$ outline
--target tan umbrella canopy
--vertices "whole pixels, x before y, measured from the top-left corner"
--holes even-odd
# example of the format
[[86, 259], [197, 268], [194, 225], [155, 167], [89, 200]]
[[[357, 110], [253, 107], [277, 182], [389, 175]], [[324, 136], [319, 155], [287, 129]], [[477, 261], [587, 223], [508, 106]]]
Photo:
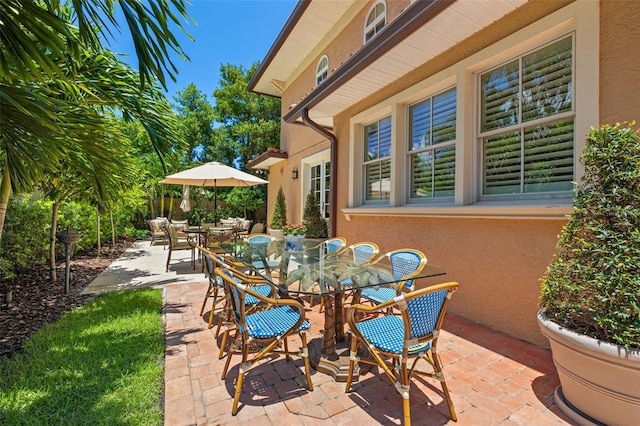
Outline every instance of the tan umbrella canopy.
[[199, 186], [214, 186], [214, 208], [217, 212], [217, 186], [251, 186], [268, 183], [268, 181], [257, 177], [219, 162], [209, 162], [197, 167], [185, 170], [165, 177], [160, 183]]

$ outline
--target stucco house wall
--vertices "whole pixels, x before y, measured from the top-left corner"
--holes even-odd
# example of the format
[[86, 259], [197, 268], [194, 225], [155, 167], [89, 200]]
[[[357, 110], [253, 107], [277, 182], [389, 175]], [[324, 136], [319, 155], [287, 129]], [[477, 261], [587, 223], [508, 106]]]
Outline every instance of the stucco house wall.
[[[569, 205], [544, 218], [512, 215], [507, 208], [503, 213], [496, 209], [494, 217], [478, 217], [472, 212], [449, 215], [393, 213], [350, 214], [352, 208], [349, 187], [354, 165], [352, 148], [353, 138], [353, 117], [434, 76], [484, 49], [490, 49], [494, 44], [574, 3], [570, 0], [558, 1], [532, 1], [410, 73], [334, 117], [333, 133], [337, 136], [337, 163], [331, 166], [336, 181], [338, 214], [335, 218], [337, 235], [345, 237], [348, 242], [373, 241], [379, 244], [382, 252], [403, 247], [415, 247], [425, 252], [430, 262], [447, 270], [447, 276], [422, 280], [418, 287], [446, 280], [458, 281], [461, 285], [449, 308], [451, 312], [530, 342], [546, 346], [548, 341], [539, 332], [536, 320], [539, 291], [539, 280], [554, 253], [557, 236], [567, 219], [563, 216], [571, 210]], [[599, 45], [592, 46], [599, 59], [592, 84], [599, 97], [597, 105], [589, 106], [595, 118], [589, 125], [636, 120], [640, 120], [640, 85], [634, 77], [640, 69], [640, 57], [636, 51], [640, 41], [640, 33], [631, 18], [640, 12], [640, 4], [632, 1], [601, 1], [595, 22], [589, 23], [599, 37]], [[281, 148], [289, 153], [289, 160], [270, 168], [269, 212], [272, 210], [277, 189], [281, 184], [286, 192], [290, 221], [301, 221], [301, 207], [304, 201], [304, 191], [300, 181], [291, 181], [291, 168], [301, 168], [300, 159], [329, 147], [329, 142], [318, 133], [303, 126], [283, 123]], [[369, 2], [351, 22], [319, 55], [328, 54], [331, 69], [362, 45], [363, 22], [373, 2]], [[295, 81], [289, 82], [282, 96], [283, 115], [313, 88], [318, 55]], [[410, 2], [388, 2], [389, 16], [397, 16]], [[585, 134], [577, 134], [576, 145], [582, 147]], [[577, 177], [582, 173], [581, 166], [576, 165]]]

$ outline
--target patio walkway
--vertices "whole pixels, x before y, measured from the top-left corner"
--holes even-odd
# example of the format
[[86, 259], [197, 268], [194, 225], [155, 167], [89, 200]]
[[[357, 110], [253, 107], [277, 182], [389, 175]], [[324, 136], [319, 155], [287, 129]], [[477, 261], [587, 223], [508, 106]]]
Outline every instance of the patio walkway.
[[[230, 413], [240, 357], [234, 356], [226, 381], [219, 378], [225, 362], [218, 359], [219, 341], [214, 338], [214, 329], [207, 328], [209, 302], [203, 317], [198, 315], [207, 285], [198, 263], [194, 272], [187, 259], [172, 261], [171, 273], [163, 272], [167, 252], [160, 247], [149, 247], [148, 241], [136, 243], [121, 262], [114, 262], [114, 268], [89, 286], [85, 292], [107, 291], [113, 289], [154, 286], [165, 288], [166, 341], [165, 372], [165, 425], [314, 425], [401, 424], [402, 412], [401, 399], [385, 375], [374, 368], [363, 372], [350, 393], [344, 393], [344, 383], [337, 383], [329, 376], [312, 370], [313, 392], [307, 392], [299, 358], [288, 362], [282, 357], [266, 359], [247, 373], [237, 416]], [[414, 425], [569, 425], [574, 424], [563, 415], [553, 401], [553, 392], [558, 383], [556, 372], [549, 351], [447, 313], [443, 332], [439, 338], [438, 350], [444, 365], [444, 372], [458, 416], [458, 423], [450, 421], [446, 404], [441, 396], [438, 382], [425, 378], [413, 379], [411, 388], [412, 420]], [[322, 318], [317, 305], [307, 309], [307, 317], [313, 325], [309, 339], [320, 336], [319, 326]]]

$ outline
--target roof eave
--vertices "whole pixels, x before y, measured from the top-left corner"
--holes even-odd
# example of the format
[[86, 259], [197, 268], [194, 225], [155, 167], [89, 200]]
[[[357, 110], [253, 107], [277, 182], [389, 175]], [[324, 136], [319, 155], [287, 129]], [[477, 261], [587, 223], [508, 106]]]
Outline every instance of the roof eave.
[[270, 65], [291, 33], [310, 4], [312, 0], [299, 0], [288, 19], [275, 40], [252, 78], [249, 82], [247, 87], [247, 91], [256, 93], [265, 94], [254, 90], [256, 86], [266, 70]]
[[283, 117], [284, 122], [291, 123], [298, 119], [303, 109], [310, 109], [326, 98], [351, 79], [395, 46], [452, 4], [457, 0], [425, 0], [414, 2], [400, 15], [387, 26], [361, 49], [354, 54], [303, 99], [292, 107]]

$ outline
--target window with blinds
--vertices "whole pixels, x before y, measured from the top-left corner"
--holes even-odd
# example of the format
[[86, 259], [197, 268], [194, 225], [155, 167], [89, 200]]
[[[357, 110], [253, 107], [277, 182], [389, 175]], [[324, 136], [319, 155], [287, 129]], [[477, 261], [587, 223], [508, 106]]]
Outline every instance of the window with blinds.
[[455, 150], [456, 128], [456, 90], [452, 89], [430, 98], [410, 107], [410, 135], [408, 151], [410, 168], [409, 191], [410, 199], [428, 199], [446, 197], [453, 197], [455, 186]]
[[364, 154], [363, 165], [364, 169], [365, 201], [376, 201], [389, 200], [390, 196], [391, 172], [391, 117], [386, 117], [368, 125], [364, 126]]
[[480, 135], [482, 154], [482, 195], [549, 193], [571, 191], [574, 179], [573, 37], [570, 36], [491, 70], [480, 76]]

